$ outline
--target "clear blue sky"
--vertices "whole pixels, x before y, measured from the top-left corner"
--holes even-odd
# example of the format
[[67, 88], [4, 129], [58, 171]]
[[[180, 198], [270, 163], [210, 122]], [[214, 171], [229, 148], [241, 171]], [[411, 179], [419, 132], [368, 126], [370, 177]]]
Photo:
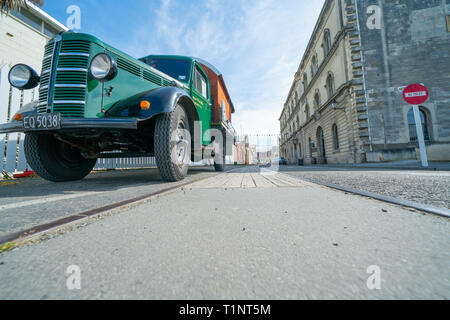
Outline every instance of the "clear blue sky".
[[154, 0], [119, 1], [115, 0], [46, 0], [43, 9], [65, 25], [69, 15], [65, 12], [70, 5], [78, 5], [81, 10], [81, 32], [93, 34], [109, 44], [135, 57], [145, 56], [151, 53], [178, 54], [200, 57], [214, 64], [223, 74], [236, 109], [236, 113], [233, 118], [233, 123], [237, 131], [253, 134], [279, 133], [278, 119], [300, 60], [308, 42], [324, 0]]

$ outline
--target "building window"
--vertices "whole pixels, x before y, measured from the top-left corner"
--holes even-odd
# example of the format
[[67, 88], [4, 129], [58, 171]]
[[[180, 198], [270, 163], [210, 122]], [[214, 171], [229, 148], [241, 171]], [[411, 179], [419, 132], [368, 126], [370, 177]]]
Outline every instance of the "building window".
[[[427, 113], [421, 106], [419, 110], [421, 120], [422, 128], [424, 136], [425, 141], [430, 141], [430, 133], [429, 116], [428, 118]], [[413, 109], [412, 109], [408, 112], [407, 119], [408, 117], [408, 121], [410, 140], [412, 142], [416, 142], [417, 140], [417, 134], [414, 115]]]
[[331, 42], [330, 33], [329, 29], [326, 29], [324, 33], [324, 38], [323, 42], [324, 54], [325, 58], [327, 56], [331, 49]]
[[59, 31], [50, 25], [46, 23], [44, 25], [44, 34], [45, 34], [51, 38], [55, 37], [59, 32]]
[[327, 86], [329, 98], [331, 98], [334, 94], [334, 89], [335, 91], [334, 84], [334, 78], [332, 74], [330, 72], [327, 78]]
[[317, 139], [317, 147], [318, 145], [319, 154], [321, 157], [325, 157], [326, 155], [325, 142], [324, 135], [323, 131], [321, 127], [318, 127], [316, 135]]
[[42, 25], [42, 20], [34, 15], [30, 12], [26, 10], [19, 8], [19, 10], [18, 11], [12, 10], [11, 9], [10, 14], [14, 16], [33, 28], [40, 32], [43, 32]]
[[333, 139], [334, 149], [337, 150], [339, 149], [339, 141], [338, 128], [336, 124], [333, 124], [332, 129]]
[[310, 117], [310, 114], [309, 105], [306, 105], [305, 110], [306, 119], [307, 121]]
[[311, 65], [311, 73], [312, 79], [316, 73], [318, 69], [318, 63], [317, 54], [314, 54], [313, 58], [312, 56]]
[[309, 145], [309, 150], [310, 156], [312, 159], [313, 153], [313, 146], [311, 138], [308, 139]]
[[450, 32], [450, 15], [447, 15], [446, 18], [447, 32]]
[[315, 111], [319, 110], [321, 101], [320, 100], [320, 96], [319, 92], [315, 92], [317, 93], [314, 96], [314, 105]]
[[304, 91], [306, 92], [308, 85], [308, 80], [307, 75], [308, 74], [304, 73], [303, 78], [303, 83]]

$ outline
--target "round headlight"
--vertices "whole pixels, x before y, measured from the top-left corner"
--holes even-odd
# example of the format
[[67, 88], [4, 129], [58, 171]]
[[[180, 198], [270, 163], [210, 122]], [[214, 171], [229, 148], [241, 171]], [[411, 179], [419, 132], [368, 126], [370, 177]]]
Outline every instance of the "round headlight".
[[111, 80], [116, 76], [117, 72], [117, 65], [114, 59], [109, 55], [105, 53], [98, 53], [92, 60], [90, 66], [90, 72], [92, 76], [96, 79], [100, 81], [107, 81]]
[[26, 65], [22, 64], [16, 64], [10, 71], [8, 77], [10, 84], [15, 87], [22, 90], [27, 89], [31, 89], [35, 87], [39, 84], [40, 79], [36, 72], [30, 67]]

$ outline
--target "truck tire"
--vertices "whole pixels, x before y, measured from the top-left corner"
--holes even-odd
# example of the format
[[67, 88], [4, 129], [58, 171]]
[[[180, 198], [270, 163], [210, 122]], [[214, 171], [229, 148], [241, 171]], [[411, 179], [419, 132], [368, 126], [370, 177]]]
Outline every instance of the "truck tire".
[[186, 131], [190, 133], [189, 121], [185, 110], [181, 105], [177, 105], [175, 109], [170, 113], [166, 113], [159, 116], [156, 120], [154, 138], [154, 146], [156, 163], [163, 180], [169, 182], [173, 182], [183, 180], [187, 175], [189, 164], [191, 157], [191, 139], [187, 135]]
[[25, 135], [24, 146], [24, 151], [27, 161], [30, 166], [40, 177], [53, 182], [59, 182], [80, 180], [90, 173], [96, 163], [96, 159], [86, 159], [80, 154], [79, 150], [67, 144], [60, 141], [51, 135], [45, 134], [37, 134], [31, 133]]

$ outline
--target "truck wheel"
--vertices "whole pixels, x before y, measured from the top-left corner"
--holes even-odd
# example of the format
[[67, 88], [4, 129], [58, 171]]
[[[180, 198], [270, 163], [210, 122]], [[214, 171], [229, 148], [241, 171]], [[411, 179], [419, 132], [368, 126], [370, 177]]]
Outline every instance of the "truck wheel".
[[26, 134], [24, 142], [24, 152], [28, 163], [35, 172], [41, 177], [47, 180], [55, 182], [59, 182], [80, 180], [90, 173], [96, 163], [96, 159], [86, 159], [80, 154], [79, 150], [67, 144], [60, 141], [51, 135], [43, 134]]
[[191, 140], [187, 133], [190, 132], [188, 117], [184, 109], [181, 105], [177, 105], [175, 109], [170, 113], [166, 113], [159, 116], [156, 121], [154, 139], [154, 144], [156, 163], [162, 177], [164, 181], [173, 182], [183, 180], [187, 175], [191, 154]]

